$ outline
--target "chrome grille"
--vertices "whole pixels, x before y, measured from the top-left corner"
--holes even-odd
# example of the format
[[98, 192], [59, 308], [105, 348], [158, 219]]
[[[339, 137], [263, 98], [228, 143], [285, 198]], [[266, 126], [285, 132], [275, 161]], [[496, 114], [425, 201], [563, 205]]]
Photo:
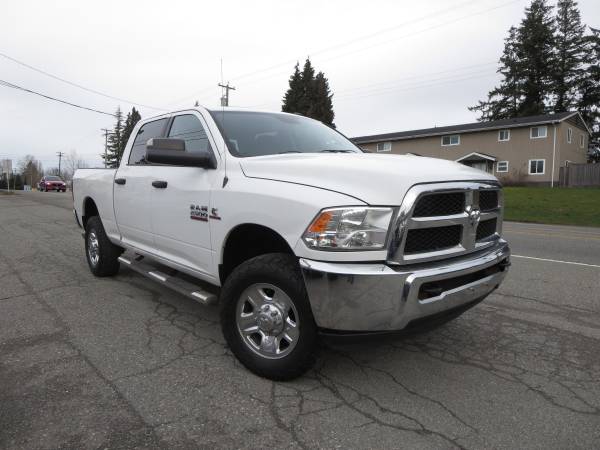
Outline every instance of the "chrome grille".
[[497, 224], [497, 218], [492, 218], [494, 219], [490, 219], [482, 221], [478, 224], [476, 234], [476, 241], [482, 240], [491, 236], [496, 232]]
[[388, 262], [392, 264], [404, 264], [442, 259], [475, 251], [492, 245], [500, 238], [502, 221], [502, 193], [498, 184], [485, 182], [455, 182], [426, 185], [415, 185], [406, 195], [395, 223], [390, 242]]
[[462, 225], [452, 225], [450, 226], [430, 228], [414, 229], [408, 231], [404, 251], [405, 254], [412, 254], [416, 253], [436, 251], [453, 247], [460, 244], [462, 232]]
[[481, 190], [479, 193], [479, 206], [482, 211], [489, 211], [498, 208], [498, 199], [499, 199], [497, 190]]
[[427, 217], [448, 215], [459, 214], [464, 211], [465, 203], [465, 194], [462, 192], [450, 192], [452, 193], [431, 194], [422, 196], [418, 201], [413, 212], [413, 217]]

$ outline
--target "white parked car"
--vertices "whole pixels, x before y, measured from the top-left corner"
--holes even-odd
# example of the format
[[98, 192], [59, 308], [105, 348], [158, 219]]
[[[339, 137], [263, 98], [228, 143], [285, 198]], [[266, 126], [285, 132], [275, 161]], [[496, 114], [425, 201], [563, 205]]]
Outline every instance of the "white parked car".
[[510, 249], [502, 237], [502, 191], [495, 177], [457, 163], [431, 158], [364, 153], [340, 133], [314, 120], [291, 114], [230, 109], [210, 110], [199, 108], [142, 120], [134, 129], [118, 169], [79, 169], [73, 179], [74, 214], [84, 230], [88, 266], [97, 277], [115, 275], [122, 264], [204, 304], [220, 302], [223, 333], [232, 351], [249, 370], [271, 379], [290, 379], [303, 373], [313, 362], [319, 333], [339, 335], [394, 332], [437, 325], [455, 317], [482, 300], [504, 280], [509, 264]]

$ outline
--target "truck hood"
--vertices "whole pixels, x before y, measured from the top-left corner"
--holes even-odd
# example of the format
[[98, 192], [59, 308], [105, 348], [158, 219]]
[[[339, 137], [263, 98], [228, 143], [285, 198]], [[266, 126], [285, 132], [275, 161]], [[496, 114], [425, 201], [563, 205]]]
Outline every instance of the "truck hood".
[[241, 159], [240, 164], [244, 174], [248, 177], [274, 180], [312, 186], [345, 194], [372, 205], [400, 205], [407, 190], [415, 184], [457, 181], [496, 181], [495, 177], [482, 171], [454, 162], [440, 159], [406, 155], [395, 155], [332, 153], [308, 153], [306, 154], [294, 154], [274, 155]]

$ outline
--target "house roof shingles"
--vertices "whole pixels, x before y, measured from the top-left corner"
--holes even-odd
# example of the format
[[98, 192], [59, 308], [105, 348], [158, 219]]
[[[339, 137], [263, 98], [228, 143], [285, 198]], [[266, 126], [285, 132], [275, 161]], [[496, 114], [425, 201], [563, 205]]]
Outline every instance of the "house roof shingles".
[[350, 138], [354, 143], [359, 144], [407, 139], [460, 133], [464, 133], [507, 128], [512, 128], [528, 126], [539, 124], [553, 123], [562, 121], [574, 115], [578, 115], [577, 112], [568, 111], [560, 113], [540, 115], [507, 119], [485, 122], [480, 122], [422, 129], [391, 133], [373, 135], [356, 137]]

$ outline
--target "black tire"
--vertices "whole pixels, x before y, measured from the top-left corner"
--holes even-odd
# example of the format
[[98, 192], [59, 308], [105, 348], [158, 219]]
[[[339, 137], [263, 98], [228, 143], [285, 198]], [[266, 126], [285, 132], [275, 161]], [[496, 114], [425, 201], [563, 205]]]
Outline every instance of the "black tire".
[[[259, 256], [246, 261], [236, 268], [226, 280], [221, 293], [221, 325], [224, 336], [231, 350], [244, 366], [257, 375], [274, 380], [290, 380], [303, 374], [313, 365], [318, 342], [317, 328], [311, 309], [301, 272], [297, 260], [293, 255], [273, 253]], [[288, 354], [277, 359], [269, 359], [252, 350], [244, 340], [236, 322], [238, 311], [238, 302], [247, 288], [260, 283], [274, 286], [285, 293], [297, 311], [298, 336], [295, 344]]]
[[[85, 228], [85, 252], [87, 261], [91, 272], [98, 277], [104, 277], [116, 275], [118, 273], [120, 265], [118, 258], [124, 250], [114, 244], [108, 239], [99, 216], [94, 216], [87, 220]], [[97, 243], [96, 247], [96, 252], [91, 252], [89, 247], [94, 247], [93, 241]]]

